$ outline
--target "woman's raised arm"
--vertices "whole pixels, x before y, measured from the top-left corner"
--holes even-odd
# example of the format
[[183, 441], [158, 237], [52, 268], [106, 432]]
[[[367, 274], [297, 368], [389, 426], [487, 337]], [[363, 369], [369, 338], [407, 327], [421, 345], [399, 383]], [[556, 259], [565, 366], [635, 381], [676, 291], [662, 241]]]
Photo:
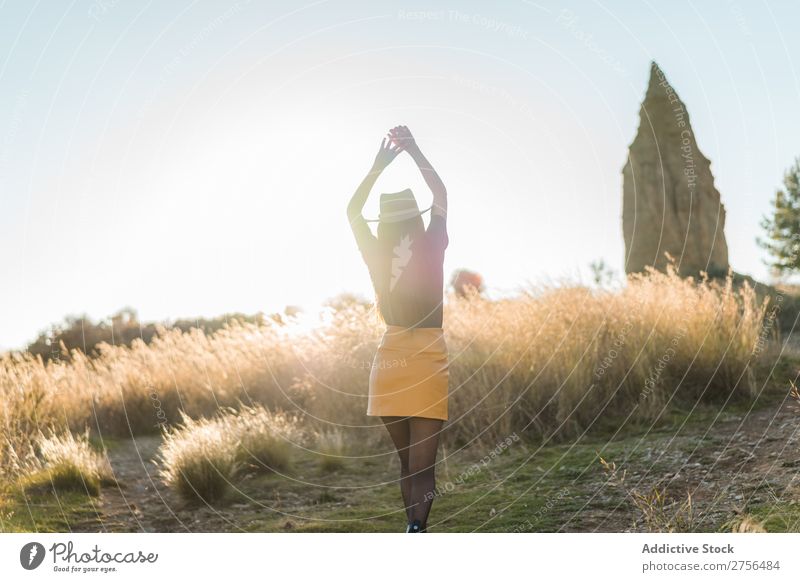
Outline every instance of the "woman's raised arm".
[[447, 208], [447, 194], [446, 189], [441, 179], [430, 163], [421, 151], [410, 131], [406, 126], [397, 126], [389, 131], [393, 142], [399, 145], [409, 153], [417, 165], [426, 183], [430, 189], [433, 195], [433, 205], [432, 214], [438, 214], [446, 218]]
[[377, 179], [382, 172], [394, 159], [399, 153], [403, 151], [403, 147], [394, 143], [386, 138], [384, 138], [370, 170], [361, 183], [353, 195], [347, 207], [347, 214], [352, 226], [354, 221], [362, 216], [361, 213], [368, 197]]

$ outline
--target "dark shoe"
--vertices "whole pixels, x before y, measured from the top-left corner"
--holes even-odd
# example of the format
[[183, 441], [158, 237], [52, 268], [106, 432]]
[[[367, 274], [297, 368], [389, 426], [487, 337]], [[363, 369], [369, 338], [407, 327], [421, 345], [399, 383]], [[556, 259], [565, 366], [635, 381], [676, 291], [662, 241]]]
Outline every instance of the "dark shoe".
[[408, 523], [406, 533], [424, 533], [427, 531], [421, 527], [419, 520], [415, 520], [412, 522]]

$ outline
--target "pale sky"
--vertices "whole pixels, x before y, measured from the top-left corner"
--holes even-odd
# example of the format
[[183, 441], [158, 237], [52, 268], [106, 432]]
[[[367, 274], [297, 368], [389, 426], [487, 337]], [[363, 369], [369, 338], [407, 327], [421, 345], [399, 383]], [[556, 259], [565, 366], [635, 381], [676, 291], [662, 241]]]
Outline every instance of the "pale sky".
[[[700, 149], [709, 159], [728, 216], [725, 230], [733, 269], [766, 281], [765, 255], [755, 242], [760, 220], [787, 167], [800, 152], [799, 9], [795, 1], [553, 2], [256, 2], [73, 0], [0, 2], [0, 243], [5, 251], [0, 292], [0, 347], [20, 348], [51, 323], [81, 312], [100, 319], [130, 304], [144, 320], [281, 310], [290, 303], [310, 309], [345, 290], [371, 297], [370, 281], [345, 219], [345, 204], [369, 167], [383, 135], [392, 125], [407, 124], [448, 188], [450, 245], [445, 260], [446, 276], [461, 266], [482, 272], [491, 293], [509, 293], [528, 283], [589, 280], [588, 263], [599, 258], [621, 273], [624, 251], [621, 226], [622, 168], [635, 133], [651, 60], [655, 59], [686, 104]], [[411, 160], [403, 154], [380, 179], [365, 212], [376, 216], [378, 193], [411, 187], [424, 207], [432, 198]]]

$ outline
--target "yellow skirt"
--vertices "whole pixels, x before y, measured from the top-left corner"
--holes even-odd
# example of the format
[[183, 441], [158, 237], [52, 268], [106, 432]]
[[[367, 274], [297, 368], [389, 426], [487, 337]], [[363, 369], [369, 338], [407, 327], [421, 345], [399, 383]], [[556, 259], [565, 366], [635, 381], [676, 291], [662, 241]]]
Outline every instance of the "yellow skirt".
[[409, 328], [389, 325], [386, 329], [374, 359], [369, 380], [368, 416], [413, 416], [448, 420], [448, 396], [449, 364], [448, 353], [442, 328]]

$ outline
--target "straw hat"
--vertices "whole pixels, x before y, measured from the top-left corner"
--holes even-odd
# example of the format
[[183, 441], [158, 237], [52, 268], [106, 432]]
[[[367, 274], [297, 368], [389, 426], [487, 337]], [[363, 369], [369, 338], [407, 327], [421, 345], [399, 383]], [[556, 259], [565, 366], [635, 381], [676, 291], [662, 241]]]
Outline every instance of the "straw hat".
[[367, 222], [376, 222], [389, 223], [398, 222], [412, 218], [430, 210], [432, 206], [424, 210], [420, 211], [416, 200], [411, 190], [407, 188], [401, 192], [381, 194], [379, 218], [375, 219], [367, 220]]

